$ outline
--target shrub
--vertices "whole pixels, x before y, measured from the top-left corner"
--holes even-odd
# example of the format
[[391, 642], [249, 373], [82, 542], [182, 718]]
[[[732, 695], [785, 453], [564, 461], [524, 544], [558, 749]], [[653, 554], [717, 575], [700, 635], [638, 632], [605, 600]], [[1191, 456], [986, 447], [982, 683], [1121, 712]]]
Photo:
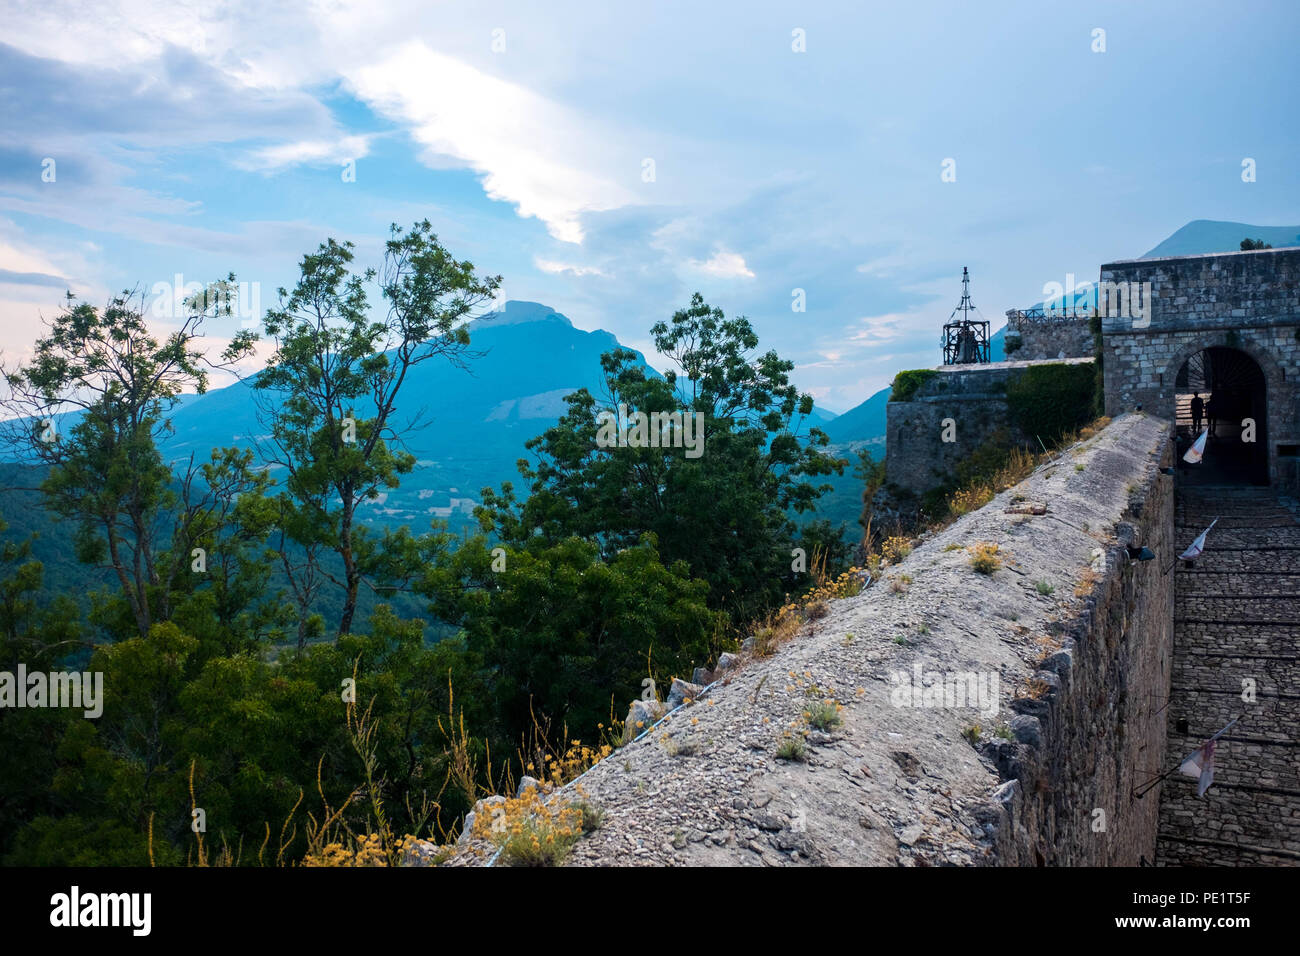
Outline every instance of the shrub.
[[603, 823], [605, 815], [604, 809], [587, 801], [581, 801], [574, 805], [581, 814], [580, 828], [584, 834], [588, 834], [598, 829]]
[[991, 575], [1002, 566], [999, 544], [987, 542], [978, 542], [969, 549], [971, 553], [970, 565], [978, 574]]
[[1080, 580], [1076, 585], [1074, 591], [1075, 597], [1084, 597], [1092, 591], [1100, 577], [1093, 569], [1087, 567], [1082, 574]]
[[500, 861], [504, 866], [558, 866], [584, 832], [584, 826], [589, 820], [592, 809], [583, 810], [585, 803], [547, 803], [535, 788], [530, 788], [518, 798], [509, 798], [490, 815], [475, 818], [474, 829], [475, 835], [490, 837], [500, 850]]
[[1053, 593], [1055, 589], [1053, 585], [1045, 579], [1041, 579], [1035, 582], [1035, 587], [1038, 593], [1043, 596], [1049, 596]]
[[561, 827], [548, 820], [530, 819], [523, 822], [517, 830], [506, 836], [502, 842], [500, 860], [504, 865], [530, 867], [558, 866], [564, 859], [579, 836], [581, 823]]
[[910, 401], [917, 391], [922, 385], [936, 377], [939, 373], [932, 369], [903, 370], [896, 374], [891, 387], [890, 401], [903, 402]]
[[840, 707], [838, 703], [832, 700], [819, 700], [810, 705], [804, 714], [810, 725], [818, 730], [825, 731], [832, 730], [841, 725]]
[[777, 759], [794, 762], [804, 762], [807, 757], [807, 750], [805, 742], [799, 735], [788, 733], [783, 735], [778, 744], [776, 752]]
[[1058, 440], [1067, 432], [1080, 427], [1093, 417], [1096, 407], [1096, 371], [1091, 365], [1054, 363], [1027, 368], [1023, 375], [1008, 385], [1007, 392], [1008, 407], [1014, 421], [1026, 435], [1049, 444]]
[[975, 487], [961, 489], [953, 493], [948, 502], [949, 511], [954, 517], [958, 517], [982, 507], [994, 498], [994, 490], [986, 484]]
[[893, 536], [886, 539], [881, 547], [881, 554], [893, 563], [903, 560], [912, 552], [912, 544], [909, 538], [902, 536]]
[[1027, 684], [1026, 695], [1032, 699], [1041, 699], [1049, 693], [1051, 686], [1045, 681], [1040, 678], [1035, 677], [1030, 679]]

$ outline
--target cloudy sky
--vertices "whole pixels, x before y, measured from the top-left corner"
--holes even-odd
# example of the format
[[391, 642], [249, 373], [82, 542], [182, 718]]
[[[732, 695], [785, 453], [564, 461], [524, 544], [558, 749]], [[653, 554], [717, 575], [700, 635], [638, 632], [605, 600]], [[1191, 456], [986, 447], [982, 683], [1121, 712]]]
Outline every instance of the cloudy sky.
[[[958, 299], [961, 267], [971, 267], [973, 300], [998, 328], [1006, 309], [1039, 301], [1045, 283], [1095, 276], [1100, 262], [1140, 255], [1191, 219], [1228, 219], [1264, 225], [1300, 224], [1297, 115], [1299, 3], [1278, 2], [1010, 3], [515, 2], [442, 3], [429, 0], [199, 3], [0, 1], [0, 346], [10, 360], [29, 348], [66, 288], [97, 303], [115, 289], [215, 279], [229, 272], [260, 287], [262, 308], [295, 277], [297, 260], [328, 236], [355, 241], [362, 260], [374, 261], [390, 223], [429, 218], [452, 252], [504, 277], [507, 297], [545, 302], [584, 328], [604, 328], [648, 352], [647, 329], [699, 292], [727, 312], [749, 315], [765, 344], [798, 362], [797, 381], [829, 409], [844, 411], [889, 381], [895, 369], [935, 364], [940, 328]], [[1255, 159], [1256, 182], [1242, 182], [1242, 159]], [[796, 290], [803, 290], [807, 311], [792, 310]]]

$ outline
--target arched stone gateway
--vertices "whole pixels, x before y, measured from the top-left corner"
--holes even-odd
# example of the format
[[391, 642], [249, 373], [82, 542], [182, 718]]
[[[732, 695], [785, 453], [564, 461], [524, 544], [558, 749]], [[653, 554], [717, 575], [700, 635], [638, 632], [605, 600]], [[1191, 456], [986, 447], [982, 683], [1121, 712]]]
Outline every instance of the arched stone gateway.
[[1204, 460], [1193, 468], [1185, 468], [1184, 481], [1191, 484], [1269, 484], [1268, 461], [1267, 380], [1260, 364], [1243, 350], [1219, 346], [1193, 351], [1181, 364], [1169, 366], [1178, 369], [1174, 377], [1174, 433], [1180, 454], [1203, 433], [1207, 435], [1207, 450]]
[[[1099, 293], [1103, 342], [1104, 381], [1107, 413], [1113, 415], [1138, 407], [1178, 423], [1185, 441], [1191, 430], [1191, 384], [1208, 385], [1203, 376], [1217, 377], [1221, 399], [1216, 404], [1217, 463], [1228, 471], [1213, 477], [1207, 467], [1201, 478], [1271, 484], [1278, 489], [1300, 494], [1300, 248], [1121, 261], [1102, 266]], [[1218, 424], [1226, 428], [1230, 415], [1235, 432], [1219, 431]], [[1253, 434], [1242, 419], [1254, 419]]]

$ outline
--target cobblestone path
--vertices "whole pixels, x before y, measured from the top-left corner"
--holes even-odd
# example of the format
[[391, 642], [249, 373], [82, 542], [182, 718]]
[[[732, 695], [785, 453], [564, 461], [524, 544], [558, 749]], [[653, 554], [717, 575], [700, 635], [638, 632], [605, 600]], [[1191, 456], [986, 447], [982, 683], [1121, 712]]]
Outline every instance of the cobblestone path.
[[[1168, 709], [1168, 752], [1165, 770], [1240, 714], [1243, 719], [1217, 742], [1215, 782], [1203, 799], [1196, 796], [1196, 780], [1179, 774], [1170, 775], [1162, 787], [1156, 864], [1167, 866], [1300, 865], [1300, 525], [1270, 489], [1238, 486], [1180, 488], [1175, 513], [1177, 547], [1184, 548], [1216, 517], [1220, 518], [1194, 568], [1177, 567], [1172, 691]], [[1254, 681], [1255, 702], [1242, 699], [1249, 681]]]

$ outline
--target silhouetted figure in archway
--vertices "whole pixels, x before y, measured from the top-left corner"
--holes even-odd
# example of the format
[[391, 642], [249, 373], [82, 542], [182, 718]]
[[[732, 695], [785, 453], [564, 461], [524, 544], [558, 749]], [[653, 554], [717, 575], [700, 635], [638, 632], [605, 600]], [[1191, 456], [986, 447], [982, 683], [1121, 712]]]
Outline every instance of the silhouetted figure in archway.
[[1216, 436], [1216, 420], [1220, 410], [1219, 406], [1222, 403], [1212, 394], [1205, 407], [1208, 429], [1211, 437]]
[[1191, 412], [1193, 420], [1193, 435], [1199, 435], [1201, 428], [1201, 424], [1204, 416], [1205, 404], [1198, 392], [1191, 402]]

